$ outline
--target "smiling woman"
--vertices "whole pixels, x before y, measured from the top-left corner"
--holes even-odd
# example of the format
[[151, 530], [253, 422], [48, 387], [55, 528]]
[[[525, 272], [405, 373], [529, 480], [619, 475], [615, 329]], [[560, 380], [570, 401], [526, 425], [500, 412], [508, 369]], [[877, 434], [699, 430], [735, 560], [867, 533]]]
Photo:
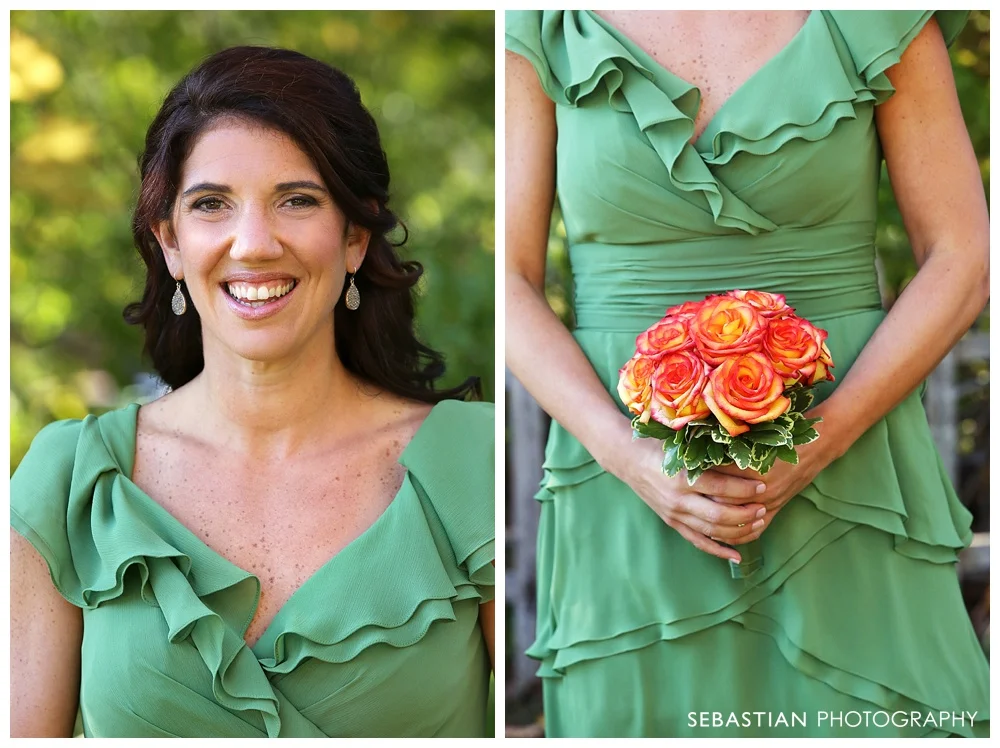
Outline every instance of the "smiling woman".
[[126, 321], [144, 327], [146, 350], [170, 392], [152, 403], [50, 425], [38, 435], [11, 481], [12, 565], [12, 735], [69, 736], [79, 707], [87, 737], [163, 737], [484, 736], [493, 722], [486, 711], [493, 652], [493, 406], [476, 401], [478, 381], [439, 390], [444, 359], [414, 336], [414, 286], [423, 271], [418, 263], [401, 261], [386, 235], [399, 223], [389, 207], [389, 170], [374, 122], [346, 74], [296, 51], [238, 46], [210, 57], [171, 91], [148, 131], [132, 234], [147, 271], [142, 299], [126, 307]]

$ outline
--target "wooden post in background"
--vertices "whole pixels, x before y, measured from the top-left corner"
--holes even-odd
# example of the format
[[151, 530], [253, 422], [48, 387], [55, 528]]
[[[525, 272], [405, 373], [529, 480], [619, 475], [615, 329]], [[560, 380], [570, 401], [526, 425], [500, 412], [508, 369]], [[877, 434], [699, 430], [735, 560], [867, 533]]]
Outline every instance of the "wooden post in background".
[[547, 417], [518, 381], [508, 371], [505, 378], [507, 397], [508, 482], [506, 541], [507, 545], [506, 602], [510, 609], [508, 635], [513, 652], [506, 673], [506, 691], [508, 698], [521, 694], [534, 680], [537, 663], [524, 655], [524, 651], [535, 638], [535, 570], [539, 507], [534, 499], [542, 474]]

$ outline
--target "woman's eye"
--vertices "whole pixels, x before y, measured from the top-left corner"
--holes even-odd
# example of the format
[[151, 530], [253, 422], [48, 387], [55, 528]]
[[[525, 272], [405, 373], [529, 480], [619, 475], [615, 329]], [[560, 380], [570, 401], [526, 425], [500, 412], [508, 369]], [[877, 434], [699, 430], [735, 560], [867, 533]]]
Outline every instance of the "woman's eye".
[[308, 207], [316, 205], [316, 200], [311, 197], [303, 195], [297, 195], [291, 197], [286, 200], [286, 204], [292, 207]]
[[207, 212], [215, 212], [221, 210], [224, 206], [224, 205], [221, 199], [213, 197], [206, 197], [194, 202], [193, 209], [200, 210]]

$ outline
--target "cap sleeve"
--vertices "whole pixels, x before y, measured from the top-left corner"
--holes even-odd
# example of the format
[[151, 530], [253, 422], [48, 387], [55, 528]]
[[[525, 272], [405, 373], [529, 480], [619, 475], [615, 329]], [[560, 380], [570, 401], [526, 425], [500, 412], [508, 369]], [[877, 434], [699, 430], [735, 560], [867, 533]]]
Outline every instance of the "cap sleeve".
[[428, 417], [427, 431], [414, 440], [404, 453], [404, 464], [415, 475], [430, 511], [435, 516], [446, 539], [448, 551], [461, 573], [474, 587], [482, 602], [493, 599], [495, 580], [494, 430], [494, 404], [448, 400], [437, 404]]
[[69, 535], [69, 509], [73, 469], [82, 422], [78, 420], [65, 420], [49, 424], [38, 433], [11, 479], [10, 488], [10, 512], [12, 528], [29, 541], [47, 563], [54, 585], [62, 596], [75, 605], [83, 607], [80, 581], [74, 566]]
[[563, 87], [558, 81], [550, 65], [543, 40], [547, 25], [551, 25], [551, 19], [547, 24], [545, 11], [505, 11], [505, 48], [526, 58], [533, 66], [543, 90], [548, 97], [557, 103], [566, 103]]
[[899, 62], [905, 50], [933, 16], [939, 25], [946, 44], [951, 45], [957, 37], [967, 21], [970, 11], [904, 11], [829, 11], [850, 51], [857, 72], [874, 95], [876, 104], [884, 103], [895, 91], [885, 71]]

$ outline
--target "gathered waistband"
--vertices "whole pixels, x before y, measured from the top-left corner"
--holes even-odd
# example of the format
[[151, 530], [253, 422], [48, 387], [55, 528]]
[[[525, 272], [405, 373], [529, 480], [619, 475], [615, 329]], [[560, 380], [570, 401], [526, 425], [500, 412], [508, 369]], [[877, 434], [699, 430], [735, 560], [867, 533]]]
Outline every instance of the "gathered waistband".
[[785, 229], [755, 236], [743, 234], [699, 237], [682, 241], [624, 245], [601, 243], [577, 243], [570, 247], [577, 329], [639, 332], [660, 318], [668, 307], [734, 289], [751, 289], [783, 294], [796, 313], [812, 321], [882, 308], [875, 262], [873, 227], [867, 223], [830, 224], [819, 228]]

